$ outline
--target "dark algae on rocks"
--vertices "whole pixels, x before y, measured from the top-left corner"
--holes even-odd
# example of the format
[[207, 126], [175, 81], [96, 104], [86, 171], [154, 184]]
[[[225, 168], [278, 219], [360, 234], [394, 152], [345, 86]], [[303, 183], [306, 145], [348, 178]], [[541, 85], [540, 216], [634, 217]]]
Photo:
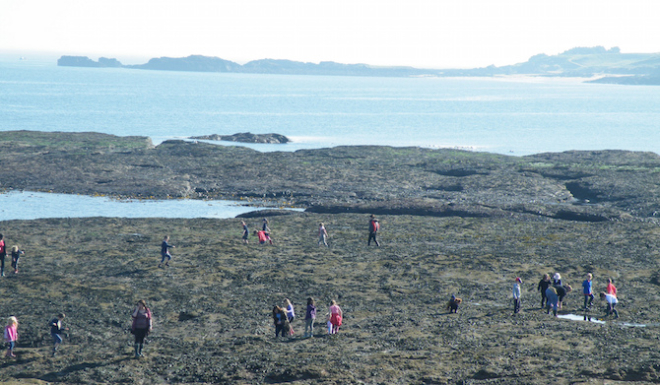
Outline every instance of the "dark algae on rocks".
[[575, 151], [518, 157], [453, 150], [364, 146], [262, 153], [244, 147], [220, 146], [200, 142], [168, 141], [154, 147], [146, 137], [121, 137], [92, 133], [52, 133], [11, 131], [0, 133], [0, 188], [87, 194], [105, 194], [123, 197], [179, 197], [213, 199], [257, 198], [285, 206], [294, 206], [318, 213], [371, 213], [379, 215], [418, 215], [444, 217], [493, 217], [542, 218], [592, 222], [618, 220], [632, 216], [639, 219], [654, 218], [658, 212], [660, 156], [653, 153], [618, 151]]
[[[658, 348], [658, 233], [657, 224], [638, 222], [586, 222], [545, 220], [523, 221], [513, 218], [479, 218], [400, 216], [379, 217], [383, 224], [381, 248], [367, 248], [364, 237], [364, 214], [299, 214], [277, 217], [278, 246], [244, 245], [237, 234], [237, 219], [58, 219], [1, 222], [4, 232], [31, 253], [19, 273], [1, 279], [2, 316], [16, 315], [20, 321], [16, 359], [1, 362], [0, 381], [37, 380], [60, 383], [300, 383], [420, 383], [531, 384], [608, 383], [612, 380], [657, 382]], [[620, 302], [618, 321], [607, 318], [604, 324], [557, 319], [538, 308], [535, 280], [547, 272], [560, 270], [565, 283], [580, 284], [586, 270], [594, 274], [594, 291], [604, 291], [607, 276], [616, 278]], [[313, 338], [304, 338], [302, 319], [291, 323], [296, 332], [291, 338], [275, 338], [271, 310], [288, 298], [300, 310], [311, 295], [319, 308]], [[130, 317], [137, 299], [145, 299], [154, 315], [153, 332], [148, 336], [143, 358], [135, 359]], [[68, 335], [54, 358], [48, 320], [60, 311], [67, 314]], [[335, 298], [344, 312], [340, 334], [327, 336], [324, 313]], [[177, 244], [170, 269], [158, 268], [161, 235], [168, 233]], [[522, 309], [514, 317], [510, 302], [512, 277], [522, 277]], [[318, 248], [314, 225], [323, 221], [333, 234], [331, 248]], [[581, 314], [581, 292], [568, 294], [561, 313]], [[459, 313], [450, 315], [445, 306], [452, 293], [463, 299]], [[591, 310], [593, 317], [604, 317], [604, 304]], [[258, 227], [260, 219], [247, 219], [249, 226]], [[626, 323], [647, 327], [628, 327]]]
[[[243, 198], [257, 197], [306, 208], [307, 212], [267, 217], [277, 242], [264, 248], [251, 236], [248, 245], [242, 241], [241, 219], [252, 229], [260, 228], [266, 212], [237, 219], [174, 219], [68, 218], [0, 222], [5, 239], [25, 250], [19, 273], [0, 278], [0, 311], [4, 323], [10, 315], [20, 320], [15, 359], [0, 361], [0, 383], [266, 384], [271, 383], [314, 384], [636, 384], [660, 382], [658, 342], [660, 338], [660, 229], [656, 220], [659, 158], [656, 154], [613, 151], [542, 154], [522, 158], [448, 150], [378, 147], [352, 147], [265, 154], [243, 148], [170, 141], [154, 147], [147, 138], [121, 138], [99, 134], [59, 134], [0, 132], [1, 188], [110, 194], [129, 196]], [[544, 274], [560, 273], [564, 284], [579, 288], [587, 273], [593, 274], [593, 293], [604, 292], [608, 277], [616, 280], [619, 319], [605, 316], [605, 304], [596, 300], [587, 315], [602, 323], [556, 318], [540, 309], [537, 282]], [[311, 296], [318, 307], [313, 337], [305, 338], [302, 316], [291, 322], [295, 333], [289, 338], [275, 338], [271, 309], [289, 299], [300, 313]], [[139, 299], [145, 299], [153, 316], [153, 331], [147, 337], [142, 358], [135, 359], [131, 313]], [[61, 312], [66, 314], [67, 333], [55, 356], [48, 321]], [[582, 317], [584, 299], [580, 289], [568, 294], [558, 315]], [[340, 333], [328, 336], [325, 313], [335, 299], [344, 313]], [[159, 268], [161, 242], [167, 234], [174, 245], [170, 268]], [[367, 247], [369, 213], [378, 217], [380, 247]], [[520, 313], [512, 313], [511, 286], [516, 277], [522, 278]], [[318, 223], [328, 228], [329, 247], [318, 247]], [[462, 299], [458, 313], [451, 315], [445, 307], [452, 294]]]

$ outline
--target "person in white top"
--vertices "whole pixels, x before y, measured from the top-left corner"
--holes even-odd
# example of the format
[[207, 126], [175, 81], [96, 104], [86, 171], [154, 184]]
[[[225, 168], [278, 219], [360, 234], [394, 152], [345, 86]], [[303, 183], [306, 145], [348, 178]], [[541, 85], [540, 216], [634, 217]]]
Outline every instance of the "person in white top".
[[325, 228], [323, 223], [320, 223], [319, 228], [319, 236], [318, 245], [320, 246], [322, 242], [324, 246], [328, 247], [327, 240], [328, 234]]
[[513, 291], [512, 289], [513, 294], [514, 310], [514, 314], [515, 314], [519, 313], [521, 306], [521, 289], [522, 279], [519, 277], [517, 277], [513, 285]]
[[615, 307], [618, 302], [618, 301], [617, 297], [611, 294], [607, 294], [603, 292], [600, 293], [600, 298], [601, 300], [605, 300], [607, 303], [607, 315], [613, 314], [615, 315], [615, 319], [619, 317], [618, 313]]

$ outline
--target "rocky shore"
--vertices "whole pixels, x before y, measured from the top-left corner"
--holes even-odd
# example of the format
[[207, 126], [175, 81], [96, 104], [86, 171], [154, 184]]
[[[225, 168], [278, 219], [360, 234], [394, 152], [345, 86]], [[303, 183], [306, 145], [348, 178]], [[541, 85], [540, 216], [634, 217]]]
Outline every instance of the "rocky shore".
[[453, 150], [356, 146], [325, 149], [262, 153], [243, 147], [219, 146], [201, 142], [167, 141], [154, 147], [148, 137], [119, 137], [90, 133], [51, 133], [16, 131], [0, 133], [0, 188], [87, 194], [105, 194], [125, 197], [148, 198], [184, 197], [198, 199], [261, 198], [282, 206], [293, 206], [319, 213], [353, 213], [406, 214], [431, 216], [543, 218], [594, 222], [618, 220], [654, 220], [658, 212], [660, 157], [654, 153], [618, 151], [577, 151], [517, 157]]
[[[660, 159], [656, 154], [615, 151], [544, 154], [520, 158], [461, 151], [379, 147], [348, 147], [263, 154], [244, 148], [175, 141], [153, 146], [147, 137], [122, 138], [99, 134], [4, 132], [0, 134], [1, 188], [143, 197], [240, 198], [256, 197], [305, 208], [307, 212], [269, 217], [275, 245], [242, 244], [240, 220], [82, 218], [0, 222], [8, 246], [19, 245], [25, 250], [19, 273], [0, 278], [0, 315], [19, 317], [18, 358], [0, 360], [0, 383], [268, 384], [639, 384], [660, 382], [658, 343], [660, 339], [660, 229], [656, 220]], [[608, 277], [613, 277], [619, 290], [619, 320], [605, 318], [601, 302], [587, 314], [603, 323], [554, 318], [540, 309], [537, 283], [544, 273], [559, 272], [577, 290], [568, 296], [561, 314], [583, 317], [581, 283], [586, 273], [594, 273], [594, 291], [603, 291]], [[135, 301], [143, 297], [154, 312], [155, 326], [142, 359], [133, 359], [129, 314]], [[290, 339], [274, 338], [271, 307], [282, 304], [289, 297], [296, 307], [295, 333]], [[66, 326], [71, 328], [59, 355], [51, 358], [47, 321], [60, 311], [67, 313]], [[331, 299], [337, 300], [346, 314], [339, 336], [326, 336], [324, 315]], [[319, 309], [314, 338], [302, 339], [304, 307], [307, 296], [316, 298]], [[376, 213], [381, 221], [380, 247], [367, 247], [367, 213]], [[174, 245], [172, 267], [159, 270], [159, 243], [166, 234]], [[515, 316], [510, 298], [515, 276], [523, 279], [523, 310]], [[330, 233], [329, 248], [317, 246], [317, 227], [322, 221]], [[464, 300], [457, 314], [448, 314], [444, 306], [452, 293]], [[243, 219], [255, 230], [263, 213]]]

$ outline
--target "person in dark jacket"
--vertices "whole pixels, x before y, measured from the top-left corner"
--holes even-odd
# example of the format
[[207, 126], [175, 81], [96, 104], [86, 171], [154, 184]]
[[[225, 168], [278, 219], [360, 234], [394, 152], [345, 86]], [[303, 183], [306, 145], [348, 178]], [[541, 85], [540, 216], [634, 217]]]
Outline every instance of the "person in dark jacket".
[[143, 356], [142, 352], [145, 338], [152, 330], [152, 315], [144, 300], [139, 300], [132, 314], [133, 323], [132, 324], [132, 332], [135, 337], [134, 350], [135, 348], [135, 359]]
[[53, 340], [53, 347], [52, 356], [54, 357], [57, 353], [58, 347], [63, 341], [62, 336], [62, 332], [69, 329], [62, 326], [62, 322], [65, 317], [65, 313], [60, 313], [49, 322], [50, 329], [50, 333]]
[[[168, 243], [169, 239], [169, 236], [165, 236], [161, 245], [161, 261], [158, 266], [160, 268], [164, 261], [165, 263], [165, 266], [169, 266], [169, 262], [172, 258], [170, 253], [169, 250], [171, 248], [175, 248], [175, 246], [171, 245]], [[167, 262], [165, 262], [165, 261], [167, 258]]]
[[547, 301], [546, 291], [550, 284], [551, 283], [549, 274], [544, 274], [543, 278], [540, 281], [537, 287], [537, 290], [541, 292], [541, 308], [543, 309]]

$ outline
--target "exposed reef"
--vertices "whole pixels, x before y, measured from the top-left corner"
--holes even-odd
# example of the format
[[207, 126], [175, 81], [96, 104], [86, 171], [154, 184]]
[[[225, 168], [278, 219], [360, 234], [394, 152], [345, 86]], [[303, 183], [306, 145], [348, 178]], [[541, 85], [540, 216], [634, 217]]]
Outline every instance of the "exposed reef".
[[52, 133], [16, 131], [0, 133], [0, 188], [68, 193], [103, 194], [131, 197], [182, 197], [206, 199], [265, 199], [277, 204], [300, 207], [319, 213], [373, 213], [473, 217], [526, 217], [588, 221], [609, 221], [629, 218], [646, 219], [657, 217], [660, 204], [660, 184], [657, 177], [660, 170], [660, 157], [655, 153], [619, 151], [575, 151], [518, 157], [456, 150], [363, 146], [262, 153], [243, 147], [219, 146], [202, 142], [168, 141], [154, 147], [146, 137], [121, 137], [92, 133]]
[[239, 133], [231, 135], [221, 135], [215, 134], [211, 135], [197, 136], [190, 137], [189, 139], [207, 140], [220, 141], [225, 141], [251, 143], [285, 144], [291, 141], [286, 136], [274, 133], [268, 134], [254, 134], [247, 132], [245, 133]]

